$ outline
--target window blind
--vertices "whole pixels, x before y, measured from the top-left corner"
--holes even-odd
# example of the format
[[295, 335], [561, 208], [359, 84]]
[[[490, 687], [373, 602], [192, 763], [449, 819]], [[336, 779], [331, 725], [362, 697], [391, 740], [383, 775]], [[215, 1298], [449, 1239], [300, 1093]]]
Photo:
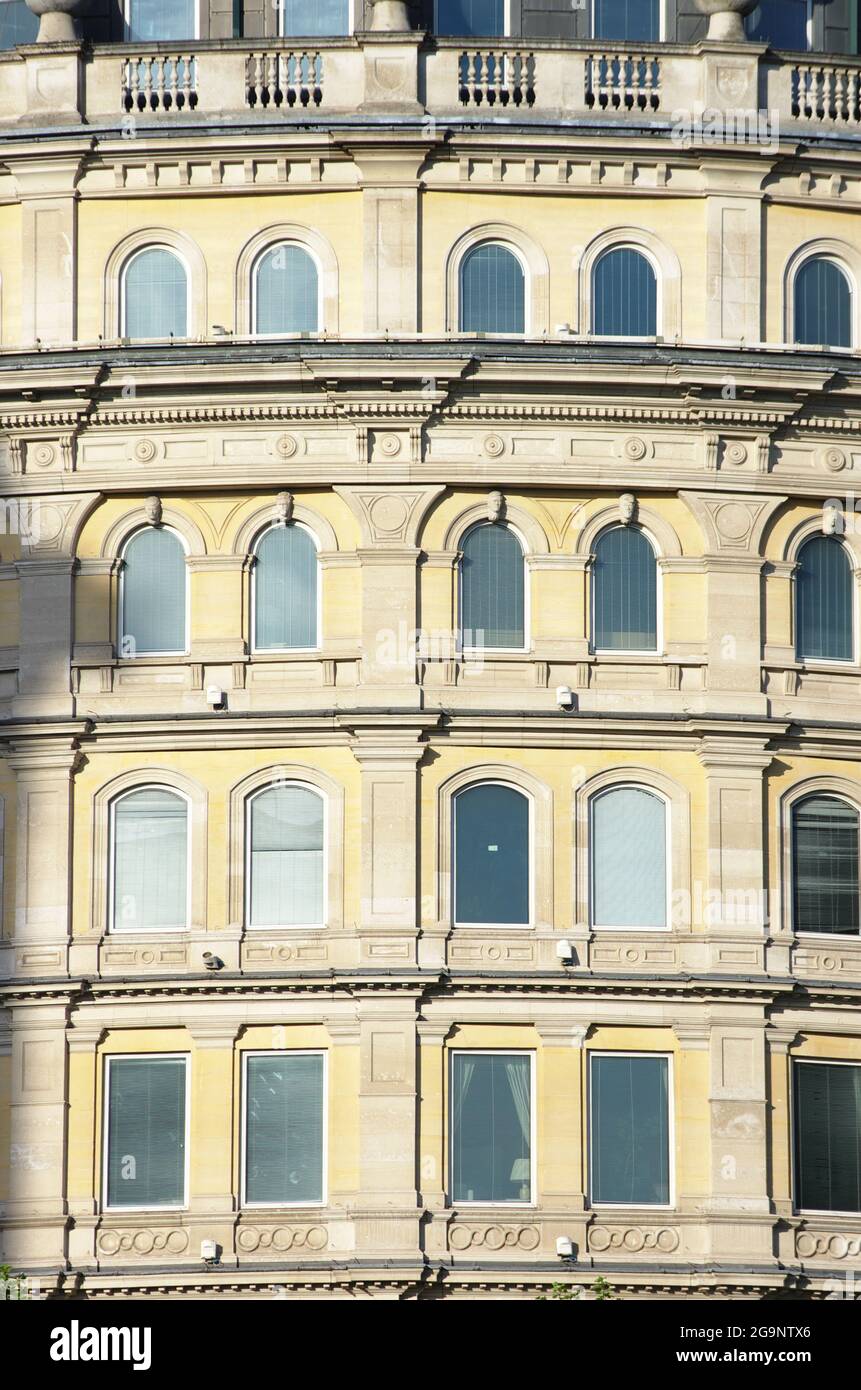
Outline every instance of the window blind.
[[852, 294], [846, 275], [836, 263], [823, 257], [808, 260], [797, 272], [794, 285], [795, 305], [795, 342], [801, 345], [824, 345], [837, 348], [848, 348], [852, 346]]
[[247, 1061], [246, 1084], [245, 1198], [247, 1202], [280, 1204], [322, 1201], [323, 1195], [323, 1076], [324, 1060], [321, 1054], [280, 1055], [276, 1056], [250, 1056]]
[[797, 655], [800, 659], [852, 661], [854, 652], [854, 577], [847, 553], [841, 541], [835, 537], [817, 536], [806, 542], [799, 553], [796, 580]]
[[666, 804], [657, 796], [640, 788], [622, 787], [597, 795], [592, 802], [592, 828], [593, 924], [599, 926], [647, 928], [664, 928], [667, 922]]
[[859, 933], [859, 816], [851, 805], [833, 796], [812, 796], [795, 805], [792, 812], [793, 855], [794, 924], [796, 931], [854, 934]]
[[487, 37], [496, 37], [505, 35], [505, 9], [504, 0], [437, 0], [436, 32], [441, 35]]
[[183, 1058], [110, 1058], [109, 1071], [107, 1189], [108, 1205], [112, 1207], [154, 1207], [182, 1205], [185, 1200], [186, 1063]]
[[604, 532], [595, 543], [592, 571], [594, 626], [594, 650], [627, 651], [653, 651], [657, 649], [657, 566], [654, 552], [647, 538], [634, 527], [620, 526]]
[[318, 562], [316, 546], [310, 534], [303, 527], [291, 523], [272, 527], [257, 544], [254, 571], [255, 597], [255, 645], [258, 650], [274, 650], [316, 648], [318, 641], [317, 597], [318, 593]]
[[187, 576], [185, 554], [181, 543], [173, 533], [162, 528], [148, 527], [135, 534], [124, 548], [122, 567], [122, 606], [120, 628], [120, 655], [130, 657], [153, 653], [180, 653], [186, 651], [186, 594]]
[[349, 0], [282, 0], [282, 32], [284, 36], [317, 37], [348, 35], [350, 31], [350, 15]]
[[631, 1205], [667, 1205], [670, 1199], [669, 1109], [668, 1102], [668, 1060], [662, 1057], [620, 1056], [592, 1056], [591, 1061], [591, 1123], [592, 1197], [594, 1202]]
[[150, 248], [137, 254], [127, 263], [123, 278], [124, 308], [124, 335], [133, 340], [168, 338], [171, 334], [178, 338], [188, 337], [188, 289], [186, 271], [178, 257], [164, 248]]
[[595, 0], [594, 11], [594, 37], [603, 39], [633, 42], [657, 42], [660, 37], [660, 0]]
[[525, 563], [520, 543], [512, 531], [503, 525], [489, 524], [475, 527], [467, 533], [462, 544], [461, 577], [461, 638], [464, 647], [522, 649], [525, 642]]
[[657, 334], [657, 284], [654, 270], [645, 256], [630, 248], [623, 247], [611, 250], [602, 255], [595, 266], [593, 278], [593, 333], [598, 336], [637, 337], [651, 337]]
[[467, 788], [457, 794], [454, 803], [455, 829], [455, 922], [463, 923], [528, 925], [530, 916], [529, 811], [528, 799], [514, 788], [488, 783]]
[[795, 1102], [796, 1205], [800, 1210], [861, 1212], [861, 1066], [805, 1063], [794, 1063]]
[[531, 1070], [529, 1056], [505, 1054], [472, 1054], [454, 1053], [452, 1060], [452, 1201], [488, 1202], [529, 1201], [531, 1196]]
[[188, 924], [187, 887], [187, 803], [169, 790], [146, 788], [121, 797], [113, 807], [114, 858], [113, 930], [145, 930], [155, 928], [187, 929]]
[[525, 290], [523, 270], [517, 257], [505, 247], [497, 244], [482, 244], [468, 252], [462, 260], [460, 272], [460, 330], [464, 332], [507, 334], [522, 334], [525, 330]]
[[250, 804], [250, 925], [258, 927], [304, 925], [323, 925], [323, 844], [324, 810], [321, 795], [305, 787], [287, 785], [269, 788], [253, 797]]
[[255, 331], [261, 334], [315, 332], [319, 329], [318, 274], [314, 259], [303, 248], [293, 245], [282, 245], [270, 249], [256, 264], [256, 314]]

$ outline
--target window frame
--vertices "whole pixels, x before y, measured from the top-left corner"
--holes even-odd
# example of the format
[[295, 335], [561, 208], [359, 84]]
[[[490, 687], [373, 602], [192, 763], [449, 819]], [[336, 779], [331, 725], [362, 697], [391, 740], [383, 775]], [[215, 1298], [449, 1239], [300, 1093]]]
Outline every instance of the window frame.
[[[480, 519], [466, 527], [459, 540], [457, 571], [458, 575], [457, 604], [456, 651], [463, 659], [473, 661], [478, 655], [503, 656], [515, 654], [523, 655], [531, 652], [531, 572], [528, 562], [527, 540], [520, 530], [507, 519], [495, 522]], [[463, 589], [464, 583], [463, 560], [463, 546], [468, 537], [476, 530], [488, 526], [493, 526], [511, 531], [520, 546], [523, 569], [523, 619], [524, 641], [522, 646], [489, 647], [466, 644], [463, 640]]]
[[[191, 1093], [189, 1084], [191, 1072], [191, 1053], [173, 1051], [145, 1053], [107, 1053], [103, 1055], [102, 1140], [101, 1187], [99, 1206], [101, 1213], [123, 1213], [177, 1211], [188, 1211], [190, 1204]], [[184, 1183], [183, 1202], [179, 1204], [123, 1206], [114, 1206], [109, 1204], [110, 1112], [111, 1074], [113, 1061], [132, 1061], [133, 1060], [155, 1061], [182, 1060], [185, 1068], [185, 1093], [184, 1116], [185, 1124], [184, 1147]]]
[[512, 27], [512, 0], [503, 0], [504, 13], [503, 17], [504, 31], [502, 35], [468, 34], [464, 35], [458, 34], [443, 34], [439, 27], [439, 0], [434, 0], [433, 11], [433, 36], [439, 38], [457, 40], [473, 39], [478, 40], [514, 37]]
[[[123, 0], [122, 8], [123, 22], [123, 43], [138, 44], [146, 44], [151, 41], [143, 40], [133, 40], [129, 38], [130, 22], [131, 11], [133, 3], [140, 3], [140, 0]], [[193, 0], [194, 16], [194, 34], [187, 39], [167, 41], [179, 44], [198, 41], [201, 37], [200, 30], [201, 26], [200, 22], [201, 0]]]
[[[254, 257], [250, 270], [250, 311], [251, 337], [265, 341], [271, 341], [281, 339], [299, 340], [320, 337], [324, 331], [324, 304], [323, 281], [324, 271], [318, 256], [310, 246], [299, 240], [285, 238], [276, 240], [261, 248]], [[295, 330], [271, 333], [262, 332], [257, 326], [258, 300], [258, 274], [261, 263], [267, 256], [282, 247], [294, 247], [308, 256], [315, 268], [317, 283], [316, 308], [317, 326], [312, 331]], [[279, 12], [283, 9], [279, 3]]]
[[[328, 1201], [329, 1113], [329, 1065], [328, 1048], [274, 1049], [252, 1049], [242, 1049], [241, 1071], [240, 1126], [240, 1209], [257, 1210], [294, 1210], [326, 1207]], [[323, 1060], [321, 1107], [322, 1114], [321, 1199], [311, 1201], [274, 1203], [249, 1200], [247, 1196], [247, 1142], [248, 1120], [248, 1058], [271, 1057], [321, 1056]]]
[[818, 932], [799, 928], [796, 921], [796, 867], [795, 820], [797, 808], [810, 800], [827, 797], [844, 802], [853, 809], [858, 820], [859, 876], [858, 893], [861, 901], [861, 804], [843, 791], [824, 787], [802, 789], [787, 802], [784, 832], [785, 841], [785, 862], [788, 868], [788, 878], [786, 894], [787, 913], [790, 931], [796, 939], [806, 942], [826, 943], [830, 940], [861, 943], [861, 927], [855, 933]]
[[[650, 248], [624, 239], [604, 247], [596, 257], [590, 269], [588, 338], [597, 342], [649, 344], [661, 341], [664, 336], [664, 298], [661, 268]], [[612, 253], [622, 250], [628, 250], [644, 258], [652, 269], [655, 279], [655, 335], [603, 334], [597, 333], [595, 325], [597, 300], [595, 290], [596, 277], [601, 262]]]
[[[663, 569], [660, 563], [661, 553], [655, 538], [648, 528], [635, 521], [627, 525], [619, 521], [611, 521], [593, 537], [589, 554], [589, 650], [591, 655], [601, 658], [622, 661], [629, 658], [661, 658], [664, 652], [664, 634], [663, 611], [664, 605], [663, 582]], [[603, 536], [614, 530], [634, 531], [644, 536], [652, 550], [656, 574], [656, 642], [654, 648], [641, 649], [607, 648], [596, 646], [596, 550]]]
[[[457, 311], [455, 321], [457, 325], [456, 336], [460, 338], [478, 338], [500, 341], [511, 339], [521, 342], [536, 336], [531, 330], [533, 307], [530, 268], [520, 248], [513, 243], [496, 236], [490, 235], [471, 242], [464, 247], [457, 261], [456, 274]], [[519, 332], [500, 332], [462, 328], [463, 309], [463, 285], [462, 280], [464, 267], [470, 256], [485, 246], [498, 246], [515, 257], [523, 275], [523, 330]]]
[[[126, 339], [131, 343], [189, 342], [193, 340], [192, 328], [194, 296], [191, 267], [187, 259], [176, 247], [164, 242], [154, 241], [135, 248], [124, 258], [119, 268], [118, 281], [119, 335], [121, 339]], [[185, 271], [186, 283], [186, 334], [163, 337], [151, 337], [131, 338], [127, 331], [127, 273], [134, 260], [153, 250], [165, 251], [179, 261]]]
[[[588, 1049], [587, 1058], [588, 1127], [587, 1208], [598, 1211], [628, 1210], [644, 1211], [673, 1211], [676, 1206], [676, 1159], [674, 1054], [670, 1051], [661, 1050], [599, 1049]], [[594, 1197], [594, 1155], [596, 1130], [594, 1118], [594, 1089], [592, 1067], [592, 1059], [602, 1057], [660, 1058], [667, 1061], [668, 1196], [670, 1200], [666, 1204], [616, 1203], [596, 1201]]]
[[[118, 552], [119, 568], [118, 576], [116, 648], [119, 660], [129, 661], [183, 657], [190, 655], [191, 645], [191, 600], [188, 564], [189, 551], [186, 539], [176, 527], [163, 523], [156, 526], [151, 523], [145, 523], [137, 526], [126, 535]], [[179, 540], [185, 560], [185, 609], [184, 613], [185, 645], [183, 649], [152, 651], [135, 651], [135, 656], [125, 656], [122, 649], [125, 623], [125, 553], [129, 545], [138, 535], [147, 530], [167, 531]]]
[[[673, 913], [672, 909], [673, 883], [672, 841], [673, 837], [672, 814], [672, 803], [665, 793], [653, 786], [634, 781], [623, 780], [597, 789], [590, 794], [588, 804], [588, 925], [591, 932], [605, 931], [641, 933], [656, 932], [667, 933], [673, 930]], [[619, 791], [631, 789], [653, 796], [664, 805], [665, 868], [665, 924], [660, 927], [599, 924], [595, 920], [595, 896], [596, 878], [594, 864], [595, 838], [594, 810], [598, 800]]]
[[817, 524], [817, 528], [801, 538], [795, 556], [795, 566], [792, 576], [792, 642], [793, 658], [804, 670], [814, 670], [821, 668], [837, 671], [848, 671], [859, 666], [859, 604], [857, 568], [855, 557], [843, 538], [837, 536], [829, 538], [841, 546], [848, 563], [851, 589], [851, 623], [852, 653], [849, 658], [806, 657], [801, 655], [799, 648], [800, 627], [799, 620], [799, 588], [798, 579], [802, 566], [803, 552], [809, 542], [822, 537], [821, 527]]
[[826, 1209], [802, 1208], [799, 1201], [799, 1174], [797, 1161], [798, 1127], [798, 1115], [795, 1070], [798, 1065], [861, 1067], [861, 1059], [856, 1061], [843, 1059], [817, 1058], [792, 1055], [790, 1059], [789, 1098], [789, 1108], [790, 1118], [788, 1139], [789, 1143], [790, 1177], [790, 1186], [793, 1214], [798, 1216], [836, 1219], [847, 1218], [861, 1219], [861, 1211], [839, 1211]]
[[[788, 314], [789, 346], [794, 349], [813, 352], [826, 349], [831, 353], [853, 354], [858, 352], [858, 286], [856, 277], [849, 265], [836, 254], [826, 249], [813, 249], [794, 266], [791, 278], [791, 317]], [[799, 276], [805, 268], [816, 261], [827, 261], [834, 265], [846, 280], [849, 293], [850, 344], [846, 346], [816, 343], [804, 343], [799, 340], [797, 334], [798, 300], [797, 285]]]
[[[192, 928], [192, 887], [193, 881], [191, 812], [193, 808], [191, 799], [185, 791], [168, 783], [154, 782], [142, 782], [121, 791], [111, 798], [108, 809], [108, 870], [106, 935], [118, 937], [154, 933], [164, 934], [188, 933]], [[116, 806], [123, 800], [143, 791], [166, 791], [184, 802], [186, 809], [186, 886], [185, 901], [186, 921], [184, 926], [137, 926], [128, 928], [116, 927], [114, 913], [116, 897], [116, 831], [115, 818]]]
[[317, 41], [344, 39], [352, 37], [357, 31], [357, 13], [364, 0], [348, 0], [348, 30], [346, 35], [320, 35], [314, 36], [300, 33], [290, 34], [285, 33], [284, 25], [285, 21], [285, 8], [283, 0], [276, 0], [276, 39], [287, 39], [313, 38]]
[[[533, 795], [524, 788], [500, 778], [479, 778], [457, 789], [451, 797], [451, 929], [465, 930], [522, 931], [535, 929], [537, 923], [536, 902], [535, 839], [535, 805]], [[528, 884], [528, 921], [524, 923], [460, 922], [457, 917], [457, 802], [462, 794], [480, 786], [500, 786], [515, 792], [527, 801], [528, 813], [528, 837], [527, 860]]]
[[263, 539], [270, 531], [283, 529], [281, 523], [273, 521], [266, 525], [257, 533], [251, 548], [251, 588], [249, 608], [250, 621], [249, 650], [253, 657], [273, 657], [301, 653], [320, 653], [323, 644], [322, 627], [322, 567], [320, 563], [320, 546], [318, 538], [313, 529], [304, 522], [294, 517], [285, 525], [295, 527], [304, 531], [310, 536], [316, 553], [316, 644], [308, 647], [258, 647], [256, 641], [257, 615], [257, 568], [259, 563], [258, 548]]
[[[457, 1209], [464, 1207], [470, 1209], [491, 1207], [505, 1209], [513, 1208], [522, 1210], [534, 1208], [538, 1206], [537, 1097], [537, 1083], [536, 1048], [479, 1048], [457, 1047], [448, 1049], [450, 1059], [447, 1067], [448, 1093], [447, 1115], [448, 1123], [448, 1142], [446, 1146], [448, 1166], [445, 1189], [448, 1209]], [[454, 1153], [455, 1131], [454, 1109], [455, 1097], [453, 1080], [454, 1076], [454, 1059], [456, 1055], [479, 1056], [527, 1056], [530, 1060], [530, 1196], [528, 1200], [502, 1200], [495, 1201], [487, 1199], [468, 1200], [454, 1199]]]
[[[318, 931], [326, 927], [329, 920], [329, 812], [328, 797], [321, 788], [297, 778], [291, 778], [286, 780], [274, 781], [256, 788], [246, 795], [244, 811], [244, 856], [243, 873], [244, 879], [243, 902], [244, 928], [246, 932], [273, 932]], [[279, 786], [296, 786], [317, 796], [323, 804], [322, 855], [322, 894], [321, 921], [317, 923], [285, 924], [266, 926], [251, 923], [252, 869], [252, 857], [253, 849], [251, 811], [253, 801], [262, 794]]]
[[667, 9], [666, 0], [658, 0], [659, 22], [659, 34], [655, 40], [604, 39], [596, 34], [596, 13], [598, 0], [591, 0], [589, 8], [589, 31], [590, 39], [609, 45], [614, 44], [661, 43], [666, 41], [667, 35]]

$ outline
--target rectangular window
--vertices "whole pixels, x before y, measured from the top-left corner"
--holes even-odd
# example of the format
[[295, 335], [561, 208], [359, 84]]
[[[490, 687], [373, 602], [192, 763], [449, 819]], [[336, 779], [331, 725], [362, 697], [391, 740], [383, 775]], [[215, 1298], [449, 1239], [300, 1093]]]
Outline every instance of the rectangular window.
[[245, 1057], [245, 1128], [244, 1199], [247, 1204], [288, 1205], [319, 1203], [324, 1200], [325, 1058], [323, 1053], [250, 1054]]
[[436, 33], [442, 36], [471, 37], [502, 37], [506, 32], [505, 0], [436, 0]]
[[532, 1202], [532, 1054], [458, 1052], [453, 1054], [451, 1077], [451, 1196], [453, 1202], [524, 1203]]
[[808, 50], [810, 9], [809, 0], [762, 0], [746, 20], [746, 29], [750, 39], [770, 44], [771, 48], [794, 51], [804, 51]]
[[591, 1196], [594, 1204], [635, 1206], [648, 1205], [666, 1206], [670, 1204], [670, 1061], [666, 1056], [621, 1054], [593, 1054], [590, 1059], [591, 1133]]
[[105, 1182], [106, 1206], [110, 1208], [139, 1208], [182, 1207], [186, 1201], [186, 1166], [187, 1148], [186, 1125], [187, 1058], [161, 1055], [142, 1057], [108, 1058], [107, 1073]]
[[[350, 0], [282, 0], [281, 17], [281, 32], [283, 36], [314, 37], [345, 36], [350, 33]], [[364, 0], [356, 0], [361, 4]]]
[[183, 42], [196, 39], [198, 35], [197, 24], [197, 0], [126, 0], [126, 42], [137, 43], [166, 42], [170, 41]]
[[0, 50], [7, 50], [17, 46], [36, 42], [39, 25], [39, 18], [31, 12], [24, 0], [0, 0]]
[[650, 43], [659, 41], [661, 36], [661, 0], [594, 0], [593, 37], [622, 42], [643, 42]]
[[796, 1062], [794, 1066], [795, 1092], [795, 1197], [797, 1209], [804, 1211], [861, 1212], [861, 1065], [830, 1063]]

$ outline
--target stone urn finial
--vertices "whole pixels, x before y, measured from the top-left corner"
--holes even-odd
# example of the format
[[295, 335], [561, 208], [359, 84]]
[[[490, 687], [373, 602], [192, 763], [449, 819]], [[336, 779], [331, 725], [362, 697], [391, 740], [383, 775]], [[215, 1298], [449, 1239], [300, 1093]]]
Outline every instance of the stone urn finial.
[[373, 6], [373, 13], [371, 25], [371, 32], [409, 32], [411, 28], [408, 7], [404, 0], [372, 0]]
[[758, 0], [695, 0], [701, 12], [710, 17], [707, 39], [713, 41], [737, 42], [747, 40], [743, 22], [745, 16], [752, 12], [756, 7]]
[[25, 0], [31, 12], [40, 18], [40, 25], [37, 37], [38, 43], [55, 42], [76, 42], [79, 37], [75, 29], [74, 17], [85, 10], [87, 0]]

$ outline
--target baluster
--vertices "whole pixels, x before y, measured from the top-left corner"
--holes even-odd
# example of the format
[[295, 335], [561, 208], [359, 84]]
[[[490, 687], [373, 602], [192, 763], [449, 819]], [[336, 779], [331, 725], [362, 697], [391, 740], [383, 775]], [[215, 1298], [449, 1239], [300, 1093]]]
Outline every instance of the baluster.
[[144, 76], [144, 89], [145, 104], [148, 110], [151, 106], [153, 87], [153, 69], [154, 59], [148, 57], [145, 61]]
[[502, 105], [503, 79], [503, 66], [506, 61], [506, 54], [503, 50], [502, 52], [495, 52], [493, 56], [494, 65], [493, 82], [493, 92], [494, 104], [498, 105]]

